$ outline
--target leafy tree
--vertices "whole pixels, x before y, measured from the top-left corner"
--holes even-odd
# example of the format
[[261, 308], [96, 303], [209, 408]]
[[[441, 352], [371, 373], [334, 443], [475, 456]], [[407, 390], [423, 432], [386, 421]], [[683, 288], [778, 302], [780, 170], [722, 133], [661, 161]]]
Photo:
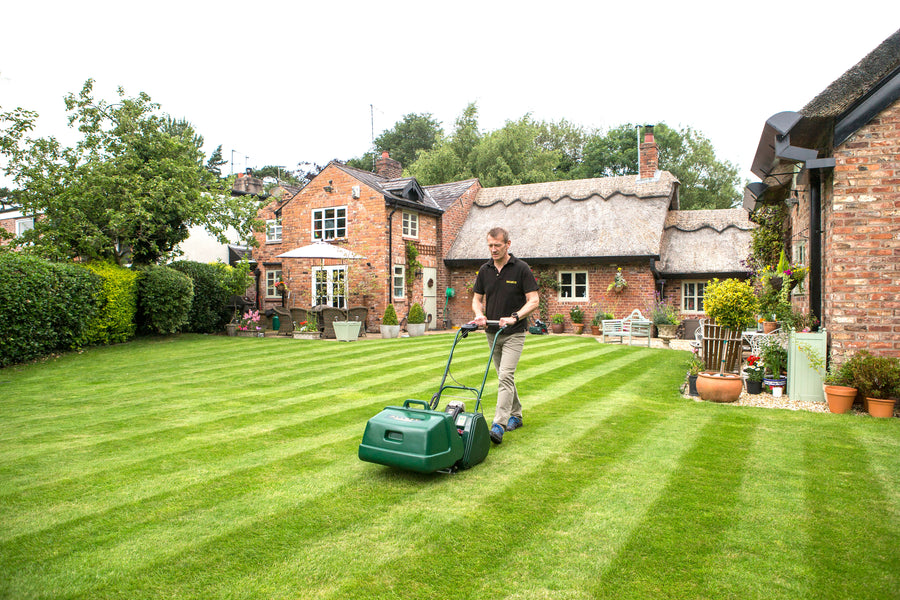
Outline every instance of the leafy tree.
[[556, 179], [570, 179], [574, 171], [583, 162], [585, 145], [591, 135], [584, 127], [573, 124], [563, 119], [557, 123], [553, 122], [539, 124], [542, 130], [534, 142], [547, 151], [558, 151], [560, 155], [560, 161], [556, 168]]
[[28, 137], [38, 114], [19, 108], [0, 115], [0, 150], [6, 157], [5, 173], [17, 184], [16, 199], [26, 213], [42, 215], [33, 229], [16, 242], [35, 244], [31, 250], [51, 258], [108, 259], [120, 264], [131, 258], [135, 263], [146, 264], [157, 262], [188, 236], [188, 228], [200, 224], [226, 244], [225, 230], [232, 226], [245, 239], [252, 240], [251, 229], [255, 223], [256, 203], [250, 196], [231, 197], [229, 181], [222, 180], [205, 168], [199, 143], [203, 141], [186, 121], [176, 121], [156, 113], [159, 108], [145, 92], [128, 99], [120, 87], [118, 104], [92, 98], [93, 79], [87, 81], [78, 95], [68, 94], [65, 99], [70, 128], [76, 126], [83, 138], [73, 147], [63, 147], [52, 137], [33, 139]]
[[391, 157], [407, 167], [416, 161], [418, 152], [424, 150], [431, 150], [443, 135], [443, 130], [439, 122], [429, 113], [416, 114], [412, 113], [406, 115], [390, 129], [385, 131], [375, 139], [374, 145], [377, 155], [387, 150]]
[[471, 169], [485, 187], [524, 184], [551, 181], [557, 178], [555, 172], [561, 161], [562, 151], [543, 148], [537, 141], [544, 132], [544, 126], [534, 121], [529, 114], [516, 121], [507, 121], [504, 127], [484, 136], [473, 150], [470, 160]]
[[469, 163], [472, 154], [482, 137], [477, 120], [477, 105], [471, 102], [456, 121], [453, 134], [448, 138], [442, 138], [434, 148], [419, 153], [416, 161], [407, 170], [424, 185], [429, 185], [470, 178], [474, 176]]
[[222, 145], [220, 144], [212, 153], [206, 164], [206, 170], [217, 177], [222, 177], [221, 167], [227, 163], [222, 154]]
[[[710, 141], [699, 132], [689, 127], [678, 131], [660, 123], [654, 129], [654, 136], [659, 147], [659, 168], [673, 173], [681, 183], [681, 209], [702, 209], [727, 208], [735, 206], [740, 200], [738, 189], [740, 182], [737, 167], [728, 161], [718, 161]], [[585, 144], [583, 162], [573, 170], [574, 176], [579, 178], [602, 177], [638, 174], [638, 142], [635, 124], [624, 124], [601, 134], [594, 135]]]

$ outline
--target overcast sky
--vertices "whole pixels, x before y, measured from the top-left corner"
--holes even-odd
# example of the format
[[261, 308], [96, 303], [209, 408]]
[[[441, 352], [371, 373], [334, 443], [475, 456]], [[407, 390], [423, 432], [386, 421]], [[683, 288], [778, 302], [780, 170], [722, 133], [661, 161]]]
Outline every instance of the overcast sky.
[[694, 127], [711, 139], [719, 157], [736, 163], [746, 178], [765, 120], [776, 112], [799, 109], [900, 27], [900, 1], [870, 0], [864, 3], [820, 1], [805, 3], [762, 0], [751, 2], [632, 1], [548, 2], [426, 2], [202, 2], [162, 0], [152, 3], [29, 0], [4, 6], [0, 36], [0, 107], [4, 112], [18, 106], [39, 112], [39, 132], [72, 144], [75, 138], [67, 128], [63, 95], [79, 91], [86, 78], [95, 78], [97, 95], [113, 101], [118, 85], [132, 98], [143, 90], [171, 116], [188, 119], [205, 139], [207, 155], [221, 143], [226, 161], [234, 157], [234, 171], [274, 164], [293, 168], [300, 162], [352, 158], [370, 149], [373, 126], [376, 137], [408, 113], [431, 113], [449, 134], [456, 118], [469, 102], [478, 102], [480, 128], [491, 131], [530, 112], [536, 119], [569, 122], [603, 130], [626, 122]]

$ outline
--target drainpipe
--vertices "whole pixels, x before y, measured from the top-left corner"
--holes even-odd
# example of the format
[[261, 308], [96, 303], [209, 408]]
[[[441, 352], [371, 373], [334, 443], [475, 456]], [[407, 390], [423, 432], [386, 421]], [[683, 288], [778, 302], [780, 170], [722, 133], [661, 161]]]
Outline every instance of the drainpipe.
[[388, 217], [388, 278], [387, 287], [388, 295], [387, 302], [392, 305], [392, 280], [393, 276], [392, 253], [392, 218], [398, 208], [394, 207]]
[[810, 312], [821, 322], [822, 305], [821, 288], [821, 264], [822, 260], [821, 253], [821, 176], [818, 169], [809, 170], [810, 198], [809, 232], [810, 230], [809, 257], [810, 269], [808, 274], [810, 301]]

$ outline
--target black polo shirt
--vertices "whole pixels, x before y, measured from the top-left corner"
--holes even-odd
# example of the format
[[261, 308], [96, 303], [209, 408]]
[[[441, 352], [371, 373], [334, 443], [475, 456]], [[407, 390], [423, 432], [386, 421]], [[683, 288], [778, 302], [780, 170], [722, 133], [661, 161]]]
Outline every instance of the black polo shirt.
[[[493, 260], [489, 260], [480, 267], [476, 279], [473, 290], [477, 294], [483, 294], [485, 298], [485, 316], [490, 320], [498, 320], [503, 317], [509, 317], [524, 306], [526, 299], [526, 294], [538, 290], [537, 282], [529, 266], [523, 261], [510, 254], [509, 259], [500, 272], [495, 268]], [[509, 333], [522, 332], [527, 329], [527, 320], [523, 317], [517, 323], [505, 330]]]

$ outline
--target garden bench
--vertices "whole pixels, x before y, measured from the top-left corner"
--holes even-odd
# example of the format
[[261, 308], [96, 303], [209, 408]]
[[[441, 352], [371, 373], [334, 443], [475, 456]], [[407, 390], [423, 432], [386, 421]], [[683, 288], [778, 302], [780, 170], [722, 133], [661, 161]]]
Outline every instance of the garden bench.
[[627, 336], [630, 346], [632, 338], [646, 337], [649, 348], [652, 329], [652, 323], [644, 317], [638, 309], [634, 309], [629, 316], [623, 319], [619, 319], [603, 320], [601, 333], [604, 344], [606, 336], [618, 337], [620, 342]]

